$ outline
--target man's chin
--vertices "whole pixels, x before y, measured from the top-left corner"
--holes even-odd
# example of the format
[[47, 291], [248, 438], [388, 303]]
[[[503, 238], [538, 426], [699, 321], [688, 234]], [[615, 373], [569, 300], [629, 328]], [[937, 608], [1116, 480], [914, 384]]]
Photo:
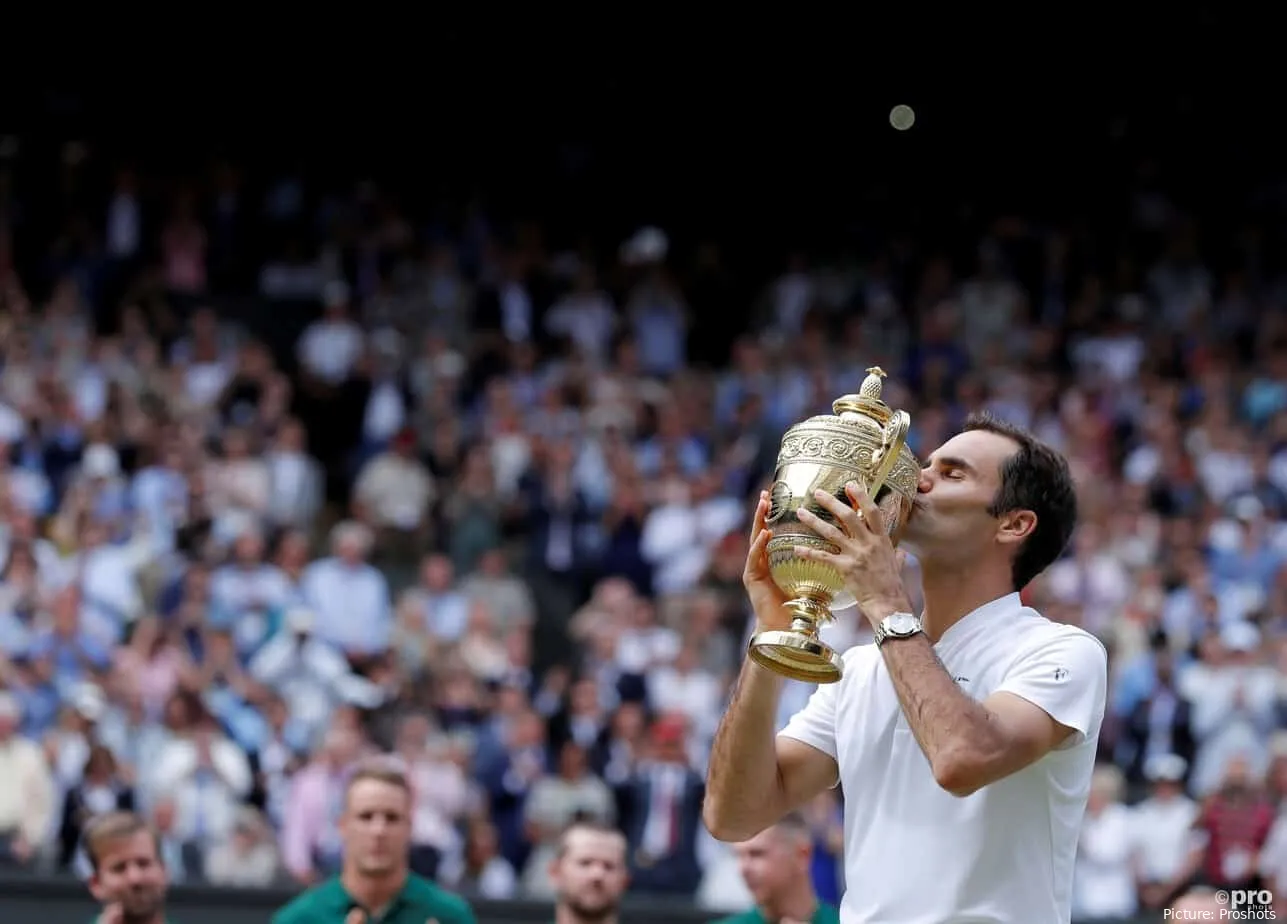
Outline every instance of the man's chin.
[[574, 900], [568, 902], [570, 909], [583, 919], [592, 920], [606, 918], [615, 908], [617, 904], [606, 895], [601, 895], [586, 899]]
[[392, 856], [375, 856], [366, 858], [359, 866], [361, 872], [365, 875], [375, 877], [387, 875], [395, 872], [397, 865]]
[[145, 895], [135, 895], [124, 897], [120, 903], [126, 920], [142, 920], [153, 916], [162, 907], [162, 897], [158, 894], [149, 893]]

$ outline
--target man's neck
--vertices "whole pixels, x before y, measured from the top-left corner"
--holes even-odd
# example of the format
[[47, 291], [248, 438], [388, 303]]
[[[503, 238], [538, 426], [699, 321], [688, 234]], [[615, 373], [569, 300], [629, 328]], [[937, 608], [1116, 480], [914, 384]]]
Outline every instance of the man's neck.
[[555, 908], [554, 924], [618, 924], [618, 916], [614, 910], [602, 917], [588, 918], [578, 913], [560, 902]]
[[818, 908], [819, 901], [807, 879], [799, 887], [778, 899], [761, 907], [761, 913], [767, 921], [778, 921], [785, 919], [804, 922], [812, 919]]
[[1008, 562], [1003, 571], [993, 574], [978, 570], [968, 572], [955, 570], [922, 572], [922, 589], [924, 604], [922, 619], [926, 633], [932, 642], [937, 642], [949, 628], [977, 608], [1014, 592]]
[[365, 876], [352, 869], [346, 869], [341, 873], [340, 881], [348, 895], [360, 904], [369, 912], [381, 911], [391, 903], [405, 885], [408, 877], [408, 871], [403, 869], [385, 876], [375, 877]]

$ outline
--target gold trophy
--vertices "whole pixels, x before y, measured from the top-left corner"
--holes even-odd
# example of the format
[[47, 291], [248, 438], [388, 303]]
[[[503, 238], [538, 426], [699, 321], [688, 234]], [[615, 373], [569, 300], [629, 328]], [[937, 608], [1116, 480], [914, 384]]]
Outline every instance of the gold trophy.
[[838, 682], [842, 673], [842, 656], [819, 639], [819, 629], [834, 618], [832, 610], [856, 605], [837, 570], [823, 563], [797, 557], [793, 549], [800, 546], [837, 550], [801, 523], [796, 513], [803, 506], [829, 523], [835, 519], [817, 504], [813, 493], [820, 488], [847, 504], [846, 483], [857, 480], [880, 509], [887, 529], [895, 542], [913, 507], [921, 466], [906, 444], [911, 419], [906, 411], [892, 409], [881, 400], [883, 369], [872, 367], [857, 395], [846, 395], [833, 402], [834, 415], [815, 416], [790, 428], [782, 439], [766, 522], [774, 533], [767, 550], [772, 578], [790, 599], [786, 605], [794, 613], [790, 629], [759, 632], [750, 641], [749, 656], [764, 667], [789, 678], [820, 683]]

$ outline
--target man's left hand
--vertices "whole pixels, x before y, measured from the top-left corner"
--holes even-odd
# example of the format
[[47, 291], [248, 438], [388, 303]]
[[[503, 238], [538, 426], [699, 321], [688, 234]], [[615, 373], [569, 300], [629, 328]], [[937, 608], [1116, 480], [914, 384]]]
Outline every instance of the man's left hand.
[[880, 510], [859, 484], [851, 482], [846, 485], [849, 506], [823, 490], [815, 491], [816, 503], [835, 517], [835, 523], [828, 523], [803, 507], [798, 512], [799, 520], [823, 539], [837, 547], [837, 552], [800, 546], [794, 550], [798, 556], [827, 564], [837, 569], [844, 581], [845, 588], [850, 592], [873, 628], [892, 612], [910, 612], [912, 608], [901, 578], [902, 562], [889, 537]]

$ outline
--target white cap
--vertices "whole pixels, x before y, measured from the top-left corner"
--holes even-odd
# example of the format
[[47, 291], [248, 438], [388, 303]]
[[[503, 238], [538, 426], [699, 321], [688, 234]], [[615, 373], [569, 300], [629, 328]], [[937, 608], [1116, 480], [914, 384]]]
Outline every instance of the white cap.
[[1260, 647], [1261, 641], [1261, 633], [1255, 625], [1244, 621], [1230, 622], [1220, 632], [1220, 640], [1223, 646], [1231, 651], [1250, 652]]
[[102, 691], [97, 685], [87, 683], [78, 687], [71, 698], [71, 704], [76, 712], [85, 719], [91, 722], [96, 722], [101, 718], [106, 706], [106, 699]]
[[9, 692], [0, 690], [0, 718], [7, 718], [15, 721], [21, 718], [22, 711], [20, 703], [16, 696]]
[[312, 610], [306, 607], [296, 606], [287, 610], [284, 620], [285, 624], [290, 631], [301, 633], [306, 633], [313, 630], [315, 623], [315, 615]]
[[1144, 767], [1144, 775], [1149, 781], [1156, 782], [1162, 781], [1173, 782], [1179, 782], [1183, 780], [1187, 767], [1187, 763], [1183, 758], [1173, 754], [1157, 754], [1148, 758]]
[[109, 445], [97, 443], [86, 448], [82, 456], [81, 465], [81, 473], [90, 478], [108, 478], [113, 477], [119, 473], [119, 458], [115, 449]]

